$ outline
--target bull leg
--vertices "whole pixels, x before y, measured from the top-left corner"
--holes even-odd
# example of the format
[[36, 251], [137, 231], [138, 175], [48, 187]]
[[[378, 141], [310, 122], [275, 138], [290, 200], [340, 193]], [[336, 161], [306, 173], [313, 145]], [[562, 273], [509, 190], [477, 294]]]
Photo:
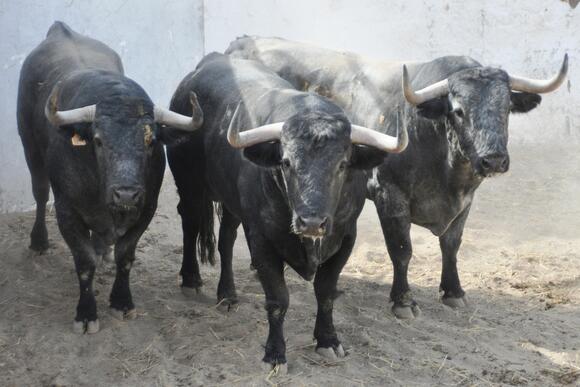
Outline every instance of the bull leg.
[[96, 333], [99, 329], [99, 324], [97, 314], [97, 308], [92, 286], [95, 270], [95, 253], [90, 238], [90, 232], [82, 220], [74, 211], [71, 207], [56, 200], [55, 203], [58, 225], [62, 235], [73, 255], [80, 289], [80, 296], [74, 321], [73, 328], [76, 333]]
[[410, 230], [411, 224], [406, 203], [396, 192], [379, 192], [374, 198], [374, 200], [389, 255], [393, 265], [393, 282], [390, 295], [391, 300], [393, 304], [392, 310], [396, 317], [402, 319], [412, 319], [416, 317], [420, 314], [420, 310], [413, 298], [409, 287], [407, 275], [409, 263], [412, 256], [412, 246], [410, 236]]
[[99, 235], [93, 232], [91, 234], [91, 238], [93, 245], [94, 250], [98, 258], [100, 258], [104, 261], [108, 262], [112, 262], [113, 258], [111, 257], [113, 252], [111, 247], [106, 244]]
[[218, 248], [220, 254], [221, 264], [221, 270], [217, 293], [218, 303], [227, 305], [229, 310], [230, 306], [238, 302], [232, 266], [233, 248], [237, 235], [237, 229], [242, 222], [224, 207], [222, 209], [222, 218], [220, 226]]
[[31, 174], [31, 178], [33, 194], [36, 204], [36, 213], [35, 222], [30, 235], [31, 240], [30, 249], [41, 253], [47, 250], [49, 246], [48, 239], [45, 216], [46, 212], [46, 206], [49, 196], [50, 187], [49, 178], [41, 154], [34, 144], [25, 144], [25, 156], [27, 164]]
[[136, 246], [140, 238], [149, 225], [155, 211], [155, 207], [147, 207], [143, 209], [143, 213], [135, 226], [127, 231], [117, 242], [115, 246], [115, 251], [116, 275], [110, 295], [110, 309], [112, 316], [120, 320], [127, 319], [134, 319], [136, 316], [135, 307], [132, 298], [129, 279], [131, 269], [135, 260], [135, 252]]
[[442, 302], [447, 305], [453, 307], [461, 307], [465, 306], [465, 302], [464, 297], [465, 293], [461, 287], [457, 267], [457, 253], [461, 244], [464, 227], [471, 207], [467, 207], [452, 223], [444, 234], [439, 238], [440, 246], [442, 253], [442, 271], [440, 289], [444, 293], [442, 297]]
[[317, 301], [317, 314], [314, 332], [314, 337], [317, 342], [316, 352], [331, 360], [337, 360], [337, 358], [346, 356], [344, 350], [337, 336], [333, 322], [333, 309], [334, 301], [337, 295], [337, 284], [339, 276], [351, 253], [354, 244], [355, 236], [348, 236], [344, 238], [341, 249], [332, 257], [321, 265], [317, 271], [314, 282], [314, 288]]
[[180, 193], [180, 201], [178, 207], [178, 211], [182, 219], [183, 245], [183, 253], [182, 266], [180, 272], [182, 279], [182, 292], [187, 296], [193, 296], [201, 291], [202, 283], [196, 252], [196, 243], [199, 233], [199, 220], [201, 216], [201, 210], [196, 202], [198, 199], [192, 195], [188, 196]]
[[272, 248], [259, 245], [253, 242], [250, 237], [253, 260], [259, 278], [265, 293], [266, 303], [265, 308], [267, 312], [269, 327], [269, 332], [265, 348], [265, 354], [262, 360], [268, 370], [277, 369], [286, 364], [286, 347], [283, 332], [283, 326], [284, 320], [289, 304], [289, 293], [284, 279], [283, 260], [274, 258], [276, 253]]

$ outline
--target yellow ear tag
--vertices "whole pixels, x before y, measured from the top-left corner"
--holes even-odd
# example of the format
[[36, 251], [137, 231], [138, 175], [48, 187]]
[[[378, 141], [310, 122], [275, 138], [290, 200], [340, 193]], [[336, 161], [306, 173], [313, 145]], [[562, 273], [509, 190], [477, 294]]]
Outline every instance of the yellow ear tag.
[[72, 136], [71, 141], [72, 145], [75, 146], [84, 146], [86, 145], [86, 141], [82, 139], [79, 135], [79, 134], [76, 133]]
[[152, 143], [153, 139], [153, 132], [151, 127], [149, 124], [145, 124], [144, 127], [144, 141], [146, 146], [148, 146]]

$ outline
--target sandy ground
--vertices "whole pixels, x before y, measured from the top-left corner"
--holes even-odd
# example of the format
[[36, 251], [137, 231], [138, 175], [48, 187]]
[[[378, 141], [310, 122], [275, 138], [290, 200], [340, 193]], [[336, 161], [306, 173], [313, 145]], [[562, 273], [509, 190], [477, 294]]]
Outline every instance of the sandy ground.
[[102, 331], [95, 335], [76, 336], [71, 329], [79, 290], [70, 254], [58, 232], [53, 212], [48, 218], [51, 249], [41, 257], [28, 251], [28, 235], [33, 222], [33, 213], [0, 215], [0, 386], [46, 385], [191, 386], [212, 385], [448, 385], [520, 385], [543, 386], [580, 383], [580, 197], [580, 155], [573, 149], [559, 149], [521, 148], [512, 150], [512, 170], [508, 175], [485, 182], [478, 193], [460, 253], [460, 273], [470, 303], [466, 309], [453, 310], [439, 303], [440, 255], [437, 238], [417, 227], [413, 228], [414, 254], [409, 278], [424, 314], [410, 323], [395, 320], [388, 301], [392, 272], [372, 202], [367, 205], [359, 223], [359, 240], [338, 284], [345, 293], [337, 302], [335, 309], [336, 328], [349, 355], [338, 363], [328, 363], [315, 353], [312, 337], [316, 308], [312, 285], [287, 270], [291, 304], [286, 323], [289, 368], [287, 376], [268, 376], [259, 367], [267, 332], [263, 291], [249, 268], [249, 255], [243, 237], [238, 238], [234, 265], [241, 302], [236, 311], [224, 312], [214, 306], [219, 267], [203, 267], [206, 300], [186, 300], [177, 285], [180, 260], [180, 222], [175, 210], [176, 196], [171, 176], [167, 175], [158, 213], [140, 243], [132, 276], [132, 292], [139, 312], [136, 320], [120, 323], [108, 314], [108, 295], [115, 275], [112, 265], [104, 263], [99, 268], [95, 283]]

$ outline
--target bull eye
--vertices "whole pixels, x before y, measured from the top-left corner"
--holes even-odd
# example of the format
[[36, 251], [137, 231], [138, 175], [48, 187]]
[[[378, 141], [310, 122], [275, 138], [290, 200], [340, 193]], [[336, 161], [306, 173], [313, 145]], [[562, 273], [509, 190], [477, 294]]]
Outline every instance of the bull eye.
[[290, 160], [286, 158], [285, 157], [282, 161], [282, 166], [286, 169], [290, 168], [291, 164], [290, 165]]
[[464, 112], [462, 108], [458, 108], [454, 109], [454, 112], [457, 117], [462, 119], [464, 116]]
[[102, 141], [99, 136], [94, 136], [93, 141], [95, 145], [95, 146], [100, 147], [102, 146]]
[[339, 165], [339, 171], [342, 172], [346, 170], [348, 163], [346, 161], [342, 161]]

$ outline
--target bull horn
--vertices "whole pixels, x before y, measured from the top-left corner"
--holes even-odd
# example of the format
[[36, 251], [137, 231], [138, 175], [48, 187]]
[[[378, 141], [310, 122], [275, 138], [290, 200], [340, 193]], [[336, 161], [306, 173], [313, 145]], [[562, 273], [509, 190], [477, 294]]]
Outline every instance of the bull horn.
[[547, 93], [556, 90], [564, 81], [566, 77], [568, 69], [568, 54], [565, 54], [563, 62], [561, 67], [559, 73], [550, 79], [545, 80], [535, 79], [513, 76], [509, 75], [510, 81], [510, 86], [512, 90], [516, 91], [532, 93]]
[[406, 65], [403, 65], [403, 70], [402, 85], [404, 96], [409, 103], [416, 106], [432, 99], [447, 95], [449, 91], [448, 83], [447, 79], [437, 82], [415, 92], [410, 85], [408, 71]]
[[203, 123], [203, 113], [196, 96], [195, 92], [190, 92], [190, 102], [192, 106], [192, 116], [190, 117], [177, 113], [168, 109], [156, 106], [154, 108], [154, 118], [156, 123], [163, 124], [180, 130], [192, 132], [200, 128]]
[[55, 126], [70, 125], [78, 123], [88, 123], [93, 122], [96, 110], [96, 105], [91, 105], [69, 110], [59, 111], [58, 107], [59, 85], [57, 84], [54, 88], [45, 106], [45, 116], [51, 124]]
[[399, 111], [397, 111], [397, 136], [395, 137], [361, 126], [355, 125], [351, 125], [351, 142], [354, 144], [358, 144], [373, 147], [388, 153], [400, 153], [405, 150], [408, 144], [408, 134], [405, 126], [403, 123], [403, 130], [399, 132]]
[[230, 145], [235, 148], [240, 149], [248, 147], [257, 144], [270, 141], [279, 140], [281, 136], [281, 132], [284, 122], [279, 122], [265, 125], [252, 129], [244, 131], [240, 133], [239, 127], [236, 122], [242, 105], [243, 105], [241, 101], [236, 108], [229, 125], [227, 134], [227, 138]]

